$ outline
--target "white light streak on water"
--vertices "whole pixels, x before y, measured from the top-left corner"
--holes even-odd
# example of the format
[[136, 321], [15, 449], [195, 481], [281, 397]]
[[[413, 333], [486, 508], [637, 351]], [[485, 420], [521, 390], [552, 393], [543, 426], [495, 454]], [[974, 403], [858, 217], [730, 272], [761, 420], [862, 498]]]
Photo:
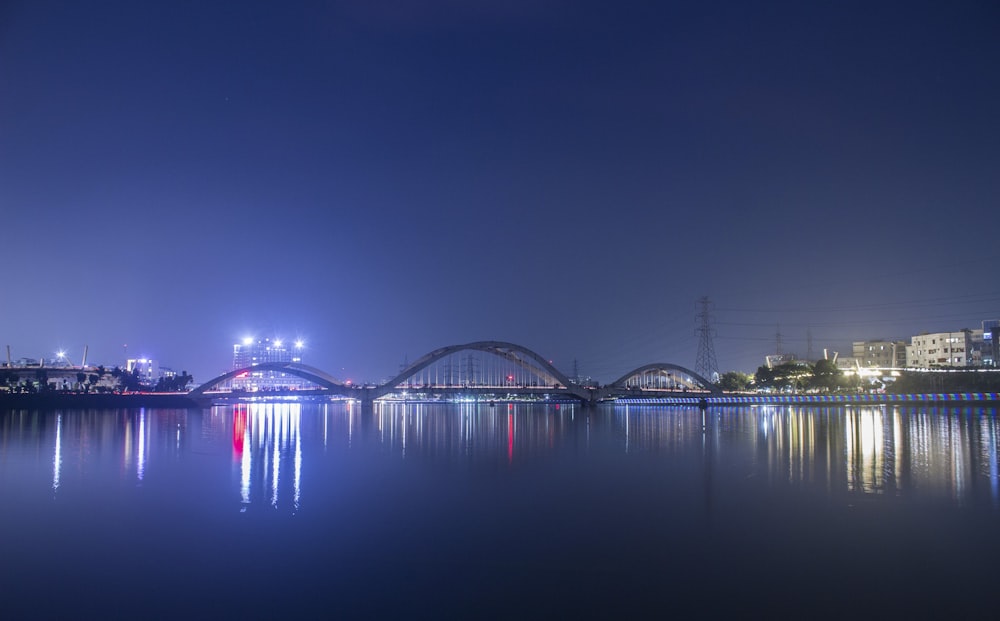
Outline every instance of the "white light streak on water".
[[141, 482], [144, 477], [145, 462], [146, 458], [145, 451], [145, 413], [144, 411], [140, 413], [139, 421], [138, 440], [137, 465], [137, 479]]
[[277, 508], [278, 496], [279, 470], [280, 468], [280, 453], [279, 446], [280, 426], [276, 424], [272, 426], [273, 441], [272, 460], [272, 492], [271, 505]]
[[995, 418], [987, 419], [984, 440], [987, 445], [987, 450], [989, 475], [991, 494], [994, 508], [1000, 504], [1000, 477], [998, 460], [997, 443], [997, 427]]
[[244, 512], [247, 506], [251, 501], [250, 492], [252, 459], [251, 454], [253, 450], [252, 441], [250, 430], [251, 425], [247, 425], [244, 431], [244, 448], [241, 458], [241, 500]]
[[624, 407], [625, 429], [625, 454], [629, 453], [630, 449], [630, 436], [629, 409], [627, 405]]
[[292, 414], [293, 422], [293, 430], [295, 441], [294, 470], [294, 489], [293, 498], [294, 508], [298, 511], [301, 491], [300, 486], [302, 459], [301, 442], [300, 419], [299, 412], [297, 411]]
[[947, 440], [951, 456], [949, 462], [952, 466], [953, 498], [958, 500], [964, 496], [967, 483], [966, 478], [966, 470], [969, 460], [963, 429], [962, 421], [959, 417], [949, 420]]
[[870, 410], [861, 412], [861, 419], [860, 428], [863, 466], [862, 464], [862, 472], [863, 485], [866, 492], [881, 492], [881, 482], [883, 447], [881, 415]]
[[62, 428], [62, 416], [60, 413], [57, 417], [57, 422], [55, 444], [55, 451], [53, 461], [53, 481], [52, 485], [53, 491], [57, 491], [60, 484], [61, 462], [61, 446], [62, 440], [61, 436]]
[[901, 485], [900, 475], [903, 471], [903, 423], [902, 414], [897, 411], [893, 417], [893, 441], [894, 453], [893, 484], [897, 491]]

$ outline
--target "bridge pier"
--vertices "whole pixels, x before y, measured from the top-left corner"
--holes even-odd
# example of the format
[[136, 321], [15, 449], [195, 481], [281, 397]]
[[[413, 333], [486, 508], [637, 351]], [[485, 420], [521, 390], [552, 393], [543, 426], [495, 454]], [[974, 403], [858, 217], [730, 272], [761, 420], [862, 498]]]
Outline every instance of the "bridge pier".
[[374, 398], [372, 394], [372, 389], [368, 387], [361, 388], [357, 397], [359, 399], [361, 406], [361, 413], [363, 417], [370, 417], [373, 413]]

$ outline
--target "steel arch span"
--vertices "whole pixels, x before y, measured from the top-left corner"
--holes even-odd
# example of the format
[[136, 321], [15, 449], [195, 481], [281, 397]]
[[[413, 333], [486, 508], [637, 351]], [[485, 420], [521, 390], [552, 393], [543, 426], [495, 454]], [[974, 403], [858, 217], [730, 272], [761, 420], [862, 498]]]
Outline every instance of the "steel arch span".
[[695, 372], [682, 366], [670, 363], [650, 363], [637, 368], [627, 373], [602, 389], [608, 393], [623, 391], [627, 391], [629, 380], [643, 375], [651, 371], [657, 371], [665, 373], [675, 372], [691, 379], [700, 388], [714, 395], [720, 395], [724, 392], [708, 380]]
[[241, 369], [235, 370], [215, 377], [189, 392], [189, 396], [196, 397], [203, 396], [211, 388], [245, 373], [259, 371], [272, 371], [283, 372], [311, 382], [333, 392], [347, 396], [352, 395], [356, 389], [346, 385], [334, 377], [317, 368], [299, 363], [268, 362]]
[[373, 391], [372, 397], [377, 399], [397, 391], [404, 384], [423, 370], [453, 354], [464, 351], [476, 351], [488, 353], [508, 361], [542, 380], [548, 385], [582, 400], [589, 401], [592, 397], [591, 391], [576, 384], [537, 353], [525, 347], [512, 343], [496, 341], [480, 341], [465, 344], [443, 347], [428, 353], [410, 365], [398, 375]]

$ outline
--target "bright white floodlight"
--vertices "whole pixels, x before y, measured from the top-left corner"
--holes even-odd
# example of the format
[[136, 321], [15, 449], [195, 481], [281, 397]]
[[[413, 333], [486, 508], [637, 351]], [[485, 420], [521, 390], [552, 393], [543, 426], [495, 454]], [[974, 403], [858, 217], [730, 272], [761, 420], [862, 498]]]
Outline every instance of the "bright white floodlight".
[[300, 339], [296, 340], [294, 344], [296, 349], [300, 349], [304, 347], [304, 341]]
[[253, 342], [253, 338], [251, 337], [244, 337], [242, 341], [243, 345], [251, 345]]

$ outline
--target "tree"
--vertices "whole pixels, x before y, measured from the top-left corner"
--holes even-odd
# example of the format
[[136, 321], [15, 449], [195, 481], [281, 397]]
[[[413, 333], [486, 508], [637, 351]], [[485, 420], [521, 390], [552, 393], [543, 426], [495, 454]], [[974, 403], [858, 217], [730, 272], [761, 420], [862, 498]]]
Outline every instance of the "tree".
[[790, 390], [800, 390], [806, 387], [812, 375], [812, 369], [807, 365], [794, 361], [784, 363], [774, 367], [760, 366], [755, 375], [755, 383], [759, 386], [781, 391]]
[[739, 392], [748, 390], [752, 384], [754, 380], [750, 375], [742, 372], [734, 371], [729, 371], [722, 375], [718, 383], [719, 387], [724, 391]]
[[15, 376], [11, 371], [4, 371], [0, 372], [0, 384], [5, 386], [9, 386], [12, 382]]
[[185, 391], [188, 384], [193, 381], [193, 377], [189, 375], [183, 370], [181, 374], [172, 376], [166, 376], [159, 378], [154, 389], [156, 392], [178, 392]]
[[757, 368], [754, 378], [755, 384], [762, 388], [773, 388], [775, 376], [773, 369], [765, 364]]
[[38, 385], [38, 391], [43, 392], [48, 391], [50, 387], [48, 381], [48, 373], [46, 369], [40, 369], [35, 370], [35, 375]]
[[112, 377], [116, 378], [120, 390], [124, 392], [137, 391], [141, 388], [141, 382], [137, 368], [133, 369], [131, 373], [124, 370], [116, 366], [111, 372]]
[[814, 388], [827, 391], [835, 391], [842, 385], [843, 373], [832, 360], [823, 359], [818, 361], [813, 365], [812, 374], [809, 385]]

